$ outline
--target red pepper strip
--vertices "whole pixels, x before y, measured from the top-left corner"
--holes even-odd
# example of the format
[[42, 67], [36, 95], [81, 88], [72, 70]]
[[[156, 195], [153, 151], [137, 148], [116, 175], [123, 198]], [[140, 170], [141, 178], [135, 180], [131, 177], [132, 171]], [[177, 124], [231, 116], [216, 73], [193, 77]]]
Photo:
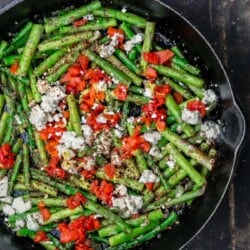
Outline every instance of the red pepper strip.
[[51, 214], [47, 207], [45, 206], [44, 201], [43, 203], [42, 201], [38, 203], [38, 207], [42, 216], [44, 221], [46, 221], [50, 218]]
[[66, 200], [66, 204], [69, 209], [74, 209], [82, 204], [83, 204], [87, 201], [86, 199], [81, 193], [77, 192], [76, 194], [70, 197]]
[[205, 104], [202, 101], [198, 100], [192, 100], [194, 101], [189, 101], [187, 104], [187, 109], [191, 111], [199, 111], [200, 113], [202, 118], [205, 117], [206, 113], [206, 108]]
[[9, 144], [5, 143], [0, 148], [0, 169], [10, 169], [14, 166], [15, 160], [15, 154], [13, 153]]
[[125, 101], [127, 99], [128, 87], [128, 86], [119, 83], [115, 89], [114, 90], [114, 94], [117, 98], [117, 99], [121, 101]]
[[150, 67], [147, 67], [146, 71], [145, 72], [145, 77], [150, 80], [152, 81], [156, 81], [154, 80], [156, 79], [158, 75], [156, 70]]
[[107, 164], [103, 167], [104, 171], [109, 178], [112, 179], [114, 178], [116, 171], [115, 166], [112, 164]]
[[44, 241], [48, 240], [48, 238], [45, 232], [41, 231], [38, 231], [35, 236], [34, 238], [34, 242], [38, 243]]

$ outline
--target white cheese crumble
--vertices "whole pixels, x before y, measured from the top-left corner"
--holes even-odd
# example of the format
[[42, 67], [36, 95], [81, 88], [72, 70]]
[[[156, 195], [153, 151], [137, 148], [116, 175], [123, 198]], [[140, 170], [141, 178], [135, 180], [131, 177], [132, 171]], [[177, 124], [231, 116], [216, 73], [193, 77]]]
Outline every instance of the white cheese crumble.
[[15, 214], [15, 210], [13, 209], [11, 205], [7, 204], [6, 204], [2, 206], [2, 212], [6, 215], [10, 216]]
[[45, 128], [48, 120], [46, 113], [43, 111], [39, 105], [35, 105], [31, 110], [30, 117], [29, 115], [29, 120], [36, 128], [39, 131]]
[[141, 33], [136, 34], [131, 40], [126, 41], [126, 43], [124, 45], [124, 50], [128, 53], [132, 50], [135, 45], [141, 43], [143, 40], [143, 34]]
[[59, 156], [63, 157], [64, 160], [68, 160], [72, 159], [76, 156], [75, 152], [70, 149], [69, 149], [64, 146], [59, 144], [57, 147], [57, 149]]
[[99, 114], [96, 118], [96, 121], [97, 123], [106, 124], [108, 120], [107, 119], [103, 114]]
[[6, 197], [8, 192], [8, 177], [6, 176], [0, 180], [0, 197]]
[[120, 156], [116, 151], [112, 151], [111, 154], [111, 162], [113, 165], [120, 166], [122, 165], [122, 160]]
[[7, 197], [0, 198], [0, 202], [2, 202], [8, 204], [12, 204], [13, 200], [13, 197], [11, 196], [5, 196]]
[[147, 170], [144, 170], [139, 180], [139, 182], [144, 183], [153, 183], [158, 182], [160, 181], [159, 177], [154, 174], [151, 170], [145, 169]]
[[89, 156], [85, 157], [84, 156], [83, 162], [79, 164], [79, 166], [84, 168], [86, 170], [92, 170], [95, 165], [95, 162], [93, 158]]
[[127, 196], [116, 198], [112, 198], [112, 201], [113, 207], [116, 207], [120, 209], [124, 217], [129, 217], [134, 214], [137, 214], [142, 207], [143, 205], [143, 200], [142, 196], [138, 196], [132, 195], [131, 196]]
[[208, 89], [204, 91], [204, 96], [202, 100], [202, 102], [206, 104], [207, 105], [215, 106], [217, 102], [217, 97], [215, 93], [212, 89]]
[[143, 94], [144, 96], [149, 98], [153, 98], [153, 92], [151, 88], [147, 88], [147, 86], [144, 90]]
[[16, 231], [24, 227], [25, 225], [25, 221], [21, 219], [20, 219], [16, 221], [15, 226], [15, 231]]
[[119, 43], [118, 38], [123, 35], [116, 33], [111, 37], [110, 43], [106, 45], [101, 45], [100, 51], [100, 55], [103, 59], [104, 58], [111, 56], [115, 51], [115, 50]]
[[94, 20], [94, 18], [93, 14], [88, 14], [82, 17], [84, 18], [82, 19], [90, 21]]
[[60, 144], [65, 146], [66, 148], [74, 150], [78, 150], [83, 148], [85, 144], [84, 138], [76, 135], [76, 133], [72, 131], [65, 131], [67, 132], [63, 132], [62, 136], [59, 142], [61, 143], [57, 146], [61, 145]]
[[106, 91], [108, 87], [108, 85], [106, 81], [104, 80], [99, 81], [96, 85], [96, 90], [101, 91]]
[[26, 224], [27, 228], [33, 231], [37, 231], [39, 228], [40, 227], [39, 224], [32, 214], [29, 214], [26, 219]]
[[55, 86], [53, 87], [49, 87], [46, 91], [45, 95], [42, 96], [42, 101], [40, 106], [38, 105], [33, 106], [29, 117], [30, 122], [35, 126], [38, 131], [39, 131], [45, 128], [49, 118], [47, 117], [50, 117], [50, 121], [52, 121], [52, 118], [51, 118], [49, 113], [54, 113], [59, 107], [58, 108], [58, 103], [66, 96], [65, 93], [65, 88], [62, 86]]
[[47, 113], [51, 113], [49, 112], [54, 113], [57, 109], [58, 105], [57, 101], [56, 101], [48, 96], [47, 95], [43, 95], [41, 99], [42, 100], [41, 104], [41, 108]]
[[72, 174], [77, 174], [77, 162], [74, 160], [63, 160], [61, 164], [61, 167], [66, 171]]
[[161, 138], [161, 134], [159, 132], [155, 131], [151, 132], [147, 132], [143, 134], [143, 138], [147, 141], [154, 145], [158, 144], [157, 143]]
[[87, 122], [86, 118], [83, 116], [81, 116], [81, 123], [84, 124]]
[[117, 138], [122, 138], [123, 134], [123, 132], [122, 131], [118, 129], [114, 129], [114, 133]]
[[127, 11], [127, 10], [124, 6], [121, 11], [122, 13], [126, 13]]
[[170, 155], [169, 154], [167, 161], [166, 162], [169, 168], [172, 169], [175, 167], [176, 162], [174, 158]]
[[181, 115], [182, 120], [188, 123], [188, 124], [195, 125], [200, 124], [202, 121], [201, 117], [200, 112], [196, 110], [197, 111], [191, 111], [185, 108], [184, 108]]
[[131, 124], [134, 122], [135, 118], [132, 116], [128, 118], [127, 117], [127, 122]]
[[88, 138], [92, 136], [93, 132], [92, 128], [88, 125], [82, 125], [81, 127], [85, 138]]
[[205, 123], [201, 125], [201, 134], [205, 136], [208, 140], [216, 140], [220, 134], [221, 132], [220, 126], [215, 122], [213, 121], [205, 121], [207, 122], [203, 122]]
[[127, 187], [121, 184], [120, 184], [116, 186], [114, 193], [115, 194], [119, 196], [126, 196], [127, 194]]
[[163, 156], [162, 155], [158, 147], [156, 146], [152, 146], [150, 149], [149, 154], [154, 157], [158, 159], [159, 159]]
[[38, 91], [42, 94], [44, 94], [49, 90], [50, 86], [48, 82], [44, 80], [40, 79], [38, 79], [37, 82], [37, 87]]
[[18, 198], [14, 198], [12, 205], [12, 208], [15, 209], [16, 213], [22, 213], [27, 211], [31, 209], [32, 206], [30, 201], [25, 202], [22, 197], [16, 197]]

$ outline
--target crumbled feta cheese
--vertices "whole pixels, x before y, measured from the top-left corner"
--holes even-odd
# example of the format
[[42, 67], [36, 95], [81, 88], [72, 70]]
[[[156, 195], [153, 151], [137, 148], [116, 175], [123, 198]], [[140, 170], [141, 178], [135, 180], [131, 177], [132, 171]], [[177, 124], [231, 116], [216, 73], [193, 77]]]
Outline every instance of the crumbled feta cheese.
[[47, 83], [47, 81], [40, 79], [38, 79], [37, 82], [37, 87], [38, 91], [42, 94], [44, 94], [48, 91], [50, 87], [49, 83]]
[[94, 18], [93, 14], [88, 14], [82, 17], [84, 18], [82, 19], [90, 21], [94, 20]]
[[122, 13], [126, 13], [127, 11], [127, 10], [124, 6], [121, 11]]
[[103, 114], [99, 114], [96, 118], [96, 122], [99, 123], [106, 124], [107, 123], [107, 119]]
[[8, 177], [6, 176], [0, 180], [0, 197], [6, 197], [8, 192]]
[[0, 198], [0, 202], [2, 202], [8, 204], [12, 204], [13, 200], [13, 197], [11, 196], [5, 196], [7, 197]]
[[113, 207], [116, 207], [120, 209], [124, 217], [129, 217], [134, 214], [137, 214], [140, 209], [142, 208], [143, 202], [143, 198], [140, 196], [130, 195], [132, 196], [126, 196], [118, 198], [112, 198], [112, 201]]
[[92, 128], [88, 125], [82, 125], [81, 127], [85, 138], [87, 138], [91, 136], [92, 136], [93, 132]]
[[111, 132], [105, 131], [100, 134], [100, 135], [96, 140], [96, 152], [99, 153], [103, 154], [104, 155], [110, 155], [110, 152], [112, 144], [112, 139], [110, 133]]
[[106, 91], [108, 87], [108, 83], [107, 85], [106, 81], [102, 80], [100, 81], [96, 84], [96, 90], [101, 91]]
[[77, 162], [74, 160], [63, 160], [61, 164], [61, 167], [66, 171], [72, 174], [77, 174]]
[[122, 165], [122, 160], [120, 156], [116, 151], [112, 151], [111, 154], [111, 162], [113, 165], [120, 166]]
[[114, 129], [114, 133], [117, 138], [122, 138], [123, 134], [121, 130], [117, 129]]
[[111, 79], [114, 84], [119, 84], [121, 82], [119, 80], [114, 77], [111, 78]]
[[116, 186], [114, 193], [115, 194], [119, 196], [126, 196], [127, 194], [127, 187], [121, 184], [120, 184]]
[[135, 118], [132, 116], [128, 118], [127, 117], [127, 122], [132, 124], [134, 122]]
[[53, 99], [46, 95], [43, 95], [41, 99], [42, 100], [41, 103], [41, 107], [45, 112], [50, 113], [50, 112], [53, 113], [57, 110], [58, 106], [58, 105], [57, 101], [53, 100]]
[[27, 228], [33, 231], [37, 231], [39, 228], [40, 227], [38, 223], [35, 218], [34, 218], [32, 214], [30, 214], [27, 216], [26, 223]]
[[32, 216], [41, 226], [44, 222], [42, 215], [40, 212], [35, 212], [37, 213], [33, 213]]
[[143, 93], [144, 96], [149, 98], [153, 98], [153, 93], [152, 89], [148, 88], [145, 88], [144, 92]]
[[220, 126], [215, 122], [213, 121], [205, 121], [207, 122], [203, 122], [205, 123], [201, 125], [201, 134], [205, 136], [208, 140], [216, 140], [220, 134], [221, 132]]
[[159, 159], [163, 156], [162, 155], [158, 147], [154, 146], [150, 148], [149, 154], [154, 157], [158, 159]]
[[15, 210], [13, 209], [11, 205], [7, 204], [6, 204], [2, 206], [2, 212], [6, 215], [10, 216], [15, 214]]
[[158, 144], [157, 143], [161, 138], [161, 134], [159, 132], [155, 131], [151, 132], [147, 132], [143, 134], [144, 139], [154, 145]]
[[64, 146], [60, 144], [57, 147], [57, 149], [59, 156], [63, 157], [64, 160], [68, 160], [72, 159], [77, 155], [72, 150], [67, 148]]
[[48, 120], [47, 117], [46, 113], [45, 113], [38, 104], [31, 109], [30, 117], [29, 115], [29, 120], [36, 128], [39, 131], [45, 128]]
[[196, 110], [195, 111], [191, 111], [185, 108], [184, 108], [182, 112], [181, 119], [182, 117], [182, 120], [192, 125], [196, 125], [201, 123], [202, 119], [201, 118], [200, 112]]
[[86, 158], [85, 156], [82, 162], [82, 163], [79, 164], [79, 166], [84, 168], [86, 170], [92, 170], [95, 165], [95, 162], [93, 158], [88, 156]]
[[204, 91], [204, 96], [202, 100], [205, 104], [211, 106], [209, 105], [214, 106], [215, 106], [217, 102], [217, 97], [215, 93], [212, 89], [208, 89]]
[[16, 197], [18, 198], [14, 198], [12, 205], [13, 209], [15, 209], [16, 213], [22, 213], [27, 211], [31, 209], [32, 206], [30, 201], [25, 202], [22, 197]]
[[111, 56], [115, 51], [115, 50], [119, 43], [118, 38], [123, 35], [116, 33], [111, 37], [110, 43], [106, 45], [101, 45], [100, 54], [101, 57], [104, 58]]
[[46, 92], [46, 95], [50, 97], [52, 99], [58, 102], [62, 100], [66, 95], [65, 92], [65, 88], [62, 86], [55, 86], [51, 88], [50, 87], [49, 91]]
[[25, 225], [25, 221], [21, 219], [20, 219], [16, 221], [15, 226], [15, 231], [20, 229], [24, 227]]
[[17, 115], [15, 115], [14, 118], [17, 124], [19, 125], [23, 124], [22, 123], [19, 116]]
[[135, 35], [132, 39], [127, 41], [124, 45], [124, 50], [128, 53], [132, 50], [135, 45], [141, 43], [143, 40], [143, 34], [141, 33], [139, 33]]
[[81, 116], [81, 121], [84, 125], [87, 121], [86, 118], [83, 116]]
[[139, 180], [139, 182], [144, 183], [153, 183], [158, 182], [160, 181], [159, 177], [158, 177], [150, 170], [146, 170], [148, 169], [144, 170]]
[[170, 155], [169, 154], [167, 161], [166, 162], [169, 168], [172, 169], [173, 169], [176, 163], [175, 159]]
[[78, 137], [75, 132], [71, 131], [65, 131], [67, 132], [63, 132], [62, 136], [59, 142], [65, 146], [66, 148], [76, 150], [82, 149], [84, 146], [85, 142], [83, 137]]

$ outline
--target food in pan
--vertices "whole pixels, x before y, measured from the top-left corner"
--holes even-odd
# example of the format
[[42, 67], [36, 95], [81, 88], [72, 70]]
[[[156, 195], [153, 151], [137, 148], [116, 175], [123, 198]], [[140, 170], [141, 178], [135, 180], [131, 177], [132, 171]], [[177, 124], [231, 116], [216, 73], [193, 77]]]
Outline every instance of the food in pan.
[[38, 23], [30, 21], [22, 26], [19, 31], [11, 36], [9, 41], [0, 41], [0, 54], [1, 62], [0, 69], [1, 83], [0, 106], [1, 113], [0, 126], [0, 207], [6, 225], [20, 237], [29, 237], [46, 249], [72, 249], [79, 250], [102, 249], [130, 249], [155, 237], [178, 222], [184, 208], [191, 205], [195, 199], [204, 194], [207, 183], [207, 176], [214, 168], [217, 156], [216, 141], [220, 135], [220, 125], [211, 119], [211, 115], [217, 104], [218, 98], [213, 90], [208, 88], [198, 67], [192, 65], [177, 45], [168, 46], [160, 44], [154, 39], [157, 23], [124, 10], [105, 8], [98, 0], [74, 9], [65, 9]]

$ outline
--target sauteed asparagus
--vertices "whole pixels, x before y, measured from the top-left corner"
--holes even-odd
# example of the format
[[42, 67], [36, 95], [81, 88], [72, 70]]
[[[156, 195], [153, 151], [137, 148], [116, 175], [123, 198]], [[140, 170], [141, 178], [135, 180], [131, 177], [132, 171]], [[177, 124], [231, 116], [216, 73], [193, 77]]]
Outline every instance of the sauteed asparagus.
[[28, 22], [7, 41], [0, 41], [0, 74], [1, 80], [0, 111], [0, 208], [7, 226], [20, 237], [28, 237], [46, 249], [73, 249], [77, 250], [104, 249], [131, 249], [155, 237], [178, 222], [182, 207], [191, 205], [194, 200], [204, 194], [207, 183], [207, 177], [216, 164], [217, 152], [215, 146], [220, 133], [219, 124], [206, 118], [216, 107], [218, 99], [213, 89], [208, 89], [201, 70], [196, 65], [192, 65], [178, 46], [163, 46], [154, 39], [157, 27], [157, 23], [129, 12], [125, 9], [120, 10], [107, 8], [98, 1], [93, 1], [81, 7], [61, 10], [56, 16], [44, 18], [43, 23]]

